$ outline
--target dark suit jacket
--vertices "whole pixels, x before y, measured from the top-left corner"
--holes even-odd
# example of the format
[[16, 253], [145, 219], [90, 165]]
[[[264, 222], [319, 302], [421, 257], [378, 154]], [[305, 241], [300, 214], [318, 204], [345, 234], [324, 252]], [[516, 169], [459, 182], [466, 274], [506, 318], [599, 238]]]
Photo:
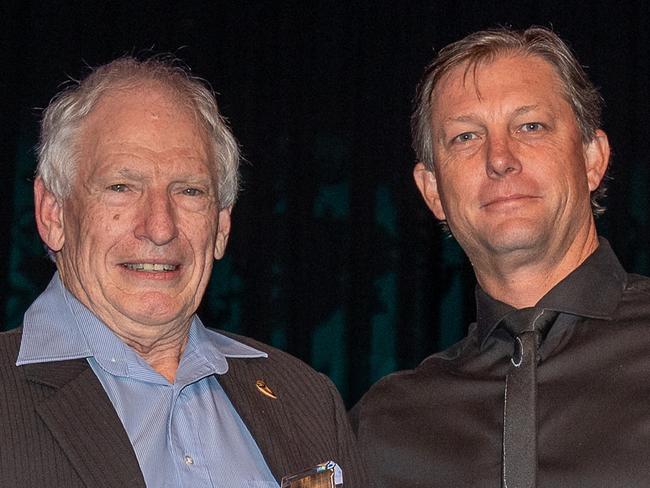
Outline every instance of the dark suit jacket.
[[[0, 487], [101, 488], [145, 487], [144, 480], [133, 449], [120, 420], [102, 386], [84, 359], [21, 366], [15, 367], [21, 336], [20, 329], [0, 334]], [[247, 338], [234, 336], [234, 338], [268, 353], [268, 359], [228, 359], [229, 371], [218, 378], [258, 445], [276, 479], [328, 460], [335, 460], [343, 468], [345, 488], [364, 488], [368, 486], [365, 475], [340, 397], [329, 380], [292, 356]], [[255, 385], [258, 379], [264, 380], [278, 398], [273, 399], [261, 394]]]

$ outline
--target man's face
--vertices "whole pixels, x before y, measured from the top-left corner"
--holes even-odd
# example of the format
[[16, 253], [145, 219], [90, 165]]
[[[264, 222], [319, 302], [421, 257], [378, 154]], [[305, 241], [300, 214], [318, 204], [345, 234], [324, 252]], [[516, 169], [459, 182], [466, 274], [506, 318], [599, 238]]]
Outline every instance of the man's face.
[[66, 287], [97, 315], [112, 328], [174, 324], [186, 324], [200, 302], [211, 272], [213, 258], [220, 259], [225, 248], [230, 224], [229, 210], [219, 211], [216, 175], [205, 132], [197, 123], [192, 113], [174, 102], [168, 90], [150, 84], [143, 87], [111, 92], [103, 96], [84, 122], [81, 130], [79, 164], [71, 195], [59, 207], [39, 180], [36, 185], [37, 215], [41, 236], [53, 250], [58, 251], [57, 264]]
[[608, 150], [606, 136], [600, 130], [592, 143], [583, 144], [574, 113], [562, 94], [560, 80], [551, 65], [539, 57], [513, 55], [498, 57], [491, 63], [477, 65], [475, 72], [464, 65], [457, 67], [442, 79], [436, 89], [432, 112], [433, 143], [435, 163], [433, 174], [418, 164], [415, 173], [416, 182], [433, 212], [440, 219], [446, 219], [453, 234], [472, 260], [514, 253], [542, 256], [555, 248], [568, 246], [576, 236], [589, 231], [593, 223], [590, 206], [590, 191], [596, 189], [606, 169]]

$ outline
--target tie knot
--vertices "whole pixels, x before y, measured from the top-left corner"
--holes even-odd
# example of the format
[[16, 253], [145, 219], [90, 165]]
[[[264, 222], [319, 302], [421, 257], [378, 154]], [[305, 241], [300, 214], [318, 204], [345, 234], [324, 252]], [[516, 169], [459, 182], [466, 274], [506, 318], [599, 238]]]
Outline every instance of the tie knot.
[[511, 312], [503, 318], [502, 325], [512, 336], [516, 337], [526, 332], [530, 332], [535, 331], [539, 332], [541, 336], [544, 336], [549, 327], [555, 320], [558, 315], [558, 312], [537, 307], [526, 307], [528, 308], [518, 309]]

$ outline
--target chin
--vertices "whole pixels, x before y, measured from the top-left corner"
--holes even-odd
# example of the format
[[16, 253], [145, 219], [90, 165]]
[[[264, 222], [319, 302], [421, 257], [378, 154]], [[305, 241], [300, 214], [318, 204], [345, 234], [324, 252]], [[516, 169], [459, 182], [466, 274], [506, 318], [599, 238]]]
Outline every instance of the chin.
[[527, 254], [532, 252], [536, 254], [544, 249], [543, 243], [538, 239], [536, 239], [531, 236], [517, 236], [517, 238], [502, 238], [505, 236], [500, 236], [500, 238], [492, 240], [489, 246], [495, 254], [502, 254], [523, 253]]
[[157, 293], [154, 294], [150, 293], [138, 300], [131, 300], [126, 307], [124, 307], [123, 313], [128, 316], [134, 321], [146, 325], [161, 325], [166, 324], [187, 316], [191, 316], [193, 312], [187, 312], [191, 309], [187, 304], [179, 302], [172, 297], [165, 294]]
[[501, 226], [485, 234], [487, 237], [485, 244], [487, 248], [492, 250], [494, 253], [503, 254], [521, 251], [525, 252], [538, 249], [544, 245], [544, 236], [548, 234], [542, 230], [539, 225], [532, 225], [528, 222], [523, 223], [519, 222], [515, 222], [505, 226]]
[[183, 317], [183, 322], [185, 321], [184, 314], [177, 310], [176, 311], [168, 310], [161, 310], [151, 311], [152, 313], [148, 314], [144, 308], [139, 310], [124, 311], [125, 315], [128, 315], [131, 320], [145, 326], [150, 326], [154, 327], [169, 324]]

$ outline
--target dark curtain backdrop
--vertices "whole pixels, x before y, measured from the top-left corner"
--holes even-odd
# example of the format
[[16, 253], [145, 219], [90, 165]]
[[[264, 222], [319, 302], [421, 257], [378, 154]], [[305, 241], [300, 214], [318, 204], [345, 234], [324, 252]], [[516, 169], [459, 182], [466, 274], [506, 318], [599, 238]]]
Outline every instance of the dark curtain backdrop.
[[445, 238], [417, 194], [410, 174], [414, 160], [410, 146], [408, 120], [415, 83], [436, 49], [476, 29], [505, 24], [521, 28], [534, 23], [552, 27], [571, 44], [607, 101], [603, 122], [614, 148], [607, 213], [598, 223], [630, 272], [649, 273], [648, 154], [650, 135], [648, 89], [650, 10], [643, 1], [563, 2], [414, 1], [402, 2], [350, 1], [315, 2], [121, 1], [52, 1], [2, 0], [0, 7], [0, 134], [2, 163], [0, 201], [0, 312], [5, 330], [20, 325], [25, 308], [44, 287], [53, 271], [35, 232], [31, 185], [40, 112], [67, 77], [77, 78], [91, 67], [124, 54], [145, 51], [176, 53], [219, 92], [219, 102], [244, 150], [243, 191], [234, 212], [234, 228], [227, 257], [218, 263], [200, 313], [209, 325], [256, 337], [291, 352], [333, 378], [350, 406], [377, 379], [393, 370], [415, 367], [424, 357], [457, 341], [474, 316], [472, 268], [452, 238]]

